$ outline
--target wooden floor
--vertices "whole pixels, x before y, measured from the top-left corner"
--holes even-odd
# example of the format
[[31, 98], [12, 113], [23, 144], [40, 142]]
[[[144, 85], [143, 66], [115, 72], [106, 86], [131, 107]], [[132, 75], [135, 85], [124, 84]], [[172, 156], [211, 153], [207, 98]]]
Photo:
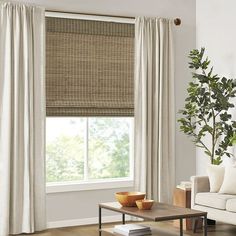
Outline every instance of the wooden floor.
[[[83, 226], [73, 227], [63, 228], [53, 229], [47, 230], [43, 232], [32, 234], [21, 234], [23, 235], [44, 236], [98, 236], [98, 227], [97, 225], [94, 225], [90, 226]], [[236, 226], [229, 225], [223, 224], [217, 224], [216, 226], [212, 226], [208, 228], [208, 235], [211, 236], [236, 236]], [[159, 223], [149, 223], [158, 230], [158, 235], [163, 236], [178, 236], [179, 232], [177, 228], [173, 227], [171, 223], [167, 222], [163, 222]], [[194, 234], [189, 231], [184, 234], [185, 236], [190, 235], [199, 236], [203, 235], [200, 230], [198, 233]], [[103, 233], [102, 236], [111, 236], [111, 234], [105, 233]], [[110, 227], [113, 225], [109, 224], [111, 225], [104, 224], [104, 227]]]

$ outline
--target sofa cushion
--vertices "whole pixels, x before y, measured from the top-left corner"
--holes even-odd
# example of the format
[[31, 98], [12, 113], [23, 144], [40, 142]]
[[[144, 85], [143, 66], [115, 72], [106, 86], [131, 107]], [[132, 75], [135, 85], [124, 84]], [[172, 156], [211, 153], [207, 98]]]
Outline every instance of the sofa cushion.
[[210, 187], [210, 192], [219, 192], [220, 189], [224, 179], [225, 169], [224, 167], [216, 165], [208, 165], [207, 169], [207, 173], [209, 177]]
[[236, 212], [236, 197], [233, 199], [231, 199], [227, 200], [226, 205], [226, 209], [227, 211]]
[[225, 172], [223, 183], [221, 187], [219, 192], [221, 193], [228, 194], [236, 194], [236, 168], [232, 167], [226, 167]]
[[197, 193], [196, 196], [195, 202], [196, 204], [210, 207], [218, 209], [225, 210], [226, 208], [226, 204], [227, 200], [232, 199], [236, 199], [236, 195], [221, 194], [217, 193], [203, 192], [205, 193]]

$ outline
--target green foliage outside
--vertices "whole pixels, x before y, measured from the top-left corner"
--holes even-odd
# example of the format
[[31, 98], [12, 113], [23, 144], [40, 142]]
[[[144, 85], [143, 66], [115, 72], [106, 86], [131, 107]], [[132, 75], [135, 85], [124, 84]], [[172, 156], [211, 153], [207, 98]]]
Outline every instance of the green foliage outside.
[[84, 176], [84, 149], [83, 140], [80, 136], [70, 137], [64, 136], [60, 136], [53, 142], [47, 144], [46, 149], [46, 157], [47, 155], [46, 166], [47, 182], [61, 182], [68, 181], [83, 180]]
[[[228, 152], [228, 147], [233, 145], [236, 139], [236, 121], [233, 121], [230, 113], [230, 109], [234, 108], [233, 98], [236, 96], [236, 80], [220, 77], [216, 74], [213, 74], [213, 67], [210, 67], [210, 60], [204, 57], [205, 48], [200, 49], [202, 50], [191, 50], [189, 57], [190, 59], [189, 68], [194, 69], [193, 76], [193, 81], [189, 83], [189, 86], [187, 90], [188, 96], [185, 101], [185, 105], [183, 110], [179, 110], [182, 117], [178, 121], [180, 124], [180, 130], [192, 138], [193, 142], [199, 147], [204, 149], [206, 155], [210, 157], [211, 163], [217, 165], [221, 163], [223, 155], [231, 156], [232, 154]], [[211, 144], [207, 146], [207, 144], [203, 141], [205, 136], [211, 136]]]
[[[128, 120], [124, 118], [89, 118], [88, 149], [88, 179], [98, 179], [109, 178], [128, 177], [129, 175], [129, 166], [130, 144], [129, 135], [130, 129]], [[56, 138], [56, 140], [47, 143], [46, 151], [47, 157], [47, 182], [54, 182], [75, 181], [84, 180], [84, 161], [85, 149], [84, 134], [79, 134], [75, 136], [69, 136], [61, 135]]]
[[94, 179], [104, 178], [108, 178], [129, 177], [129, 147], [130, 143], [129, 136], [129, 125], [124, 119], [120, 118], [119, 119], [113, 118], [89, 118], [90, 125], [89, 142], [89, 178]]

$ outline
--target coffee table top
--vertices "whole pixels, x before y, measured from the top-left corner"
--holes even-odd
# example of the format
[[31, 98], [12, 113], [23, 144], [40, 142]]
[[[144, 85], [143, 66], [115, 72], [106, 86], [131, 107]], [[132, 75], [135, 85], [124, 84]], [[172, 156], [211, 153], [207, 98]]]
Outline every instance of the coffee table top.
[[205, 216], [207, 215], [207, 212], [205, 212], [194, 210], [188, 208], [184, 208], [172, 205], [156, 202], [153, 205], [152, 209], [150, 210], [140, 210], [136, 207], [123, 207], [117, 202], [110, 202], [108, 203], [101, 203], [100, 202], [99, 207], [118, 212], [130, 215], [148, 220], [157, 221], [172, 220], [176, 219], [187, 218]]

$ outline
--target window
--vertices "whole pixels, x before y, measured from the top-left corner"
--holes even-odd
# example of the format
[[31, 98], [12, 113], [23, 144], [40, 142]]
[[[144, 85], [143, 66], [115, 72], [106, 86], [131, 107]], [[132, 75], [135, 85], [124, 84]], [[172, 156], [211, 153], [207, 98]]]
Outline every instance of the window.
[[48, 117], [46, 125], [46, 147], [47, 169], [47, 183], [75, 181], [85, 182], [93, 180], [124, 178], [132, 178], [132, 156], [133, 148], [132, 144], [133, 134], [133, 118], [123, 117], [91, 117], [87, 118], [79, 117]]
[[[113, 187], [116, 183], [118, 188], [132, 182], [133, 174], [133, 127], [134, 105], [134, 25], [114, 22], [106, 22], [90, 20], [70, 19], [55, 17], [46, 17], [46, 103], [47, 123], [46, 130], [47, 182], [50, 187], [62, 185], [66, 186], [85, 185], [89, 183], [102, 183]], [[121, 185], [117, 184], [120, 180]]]

